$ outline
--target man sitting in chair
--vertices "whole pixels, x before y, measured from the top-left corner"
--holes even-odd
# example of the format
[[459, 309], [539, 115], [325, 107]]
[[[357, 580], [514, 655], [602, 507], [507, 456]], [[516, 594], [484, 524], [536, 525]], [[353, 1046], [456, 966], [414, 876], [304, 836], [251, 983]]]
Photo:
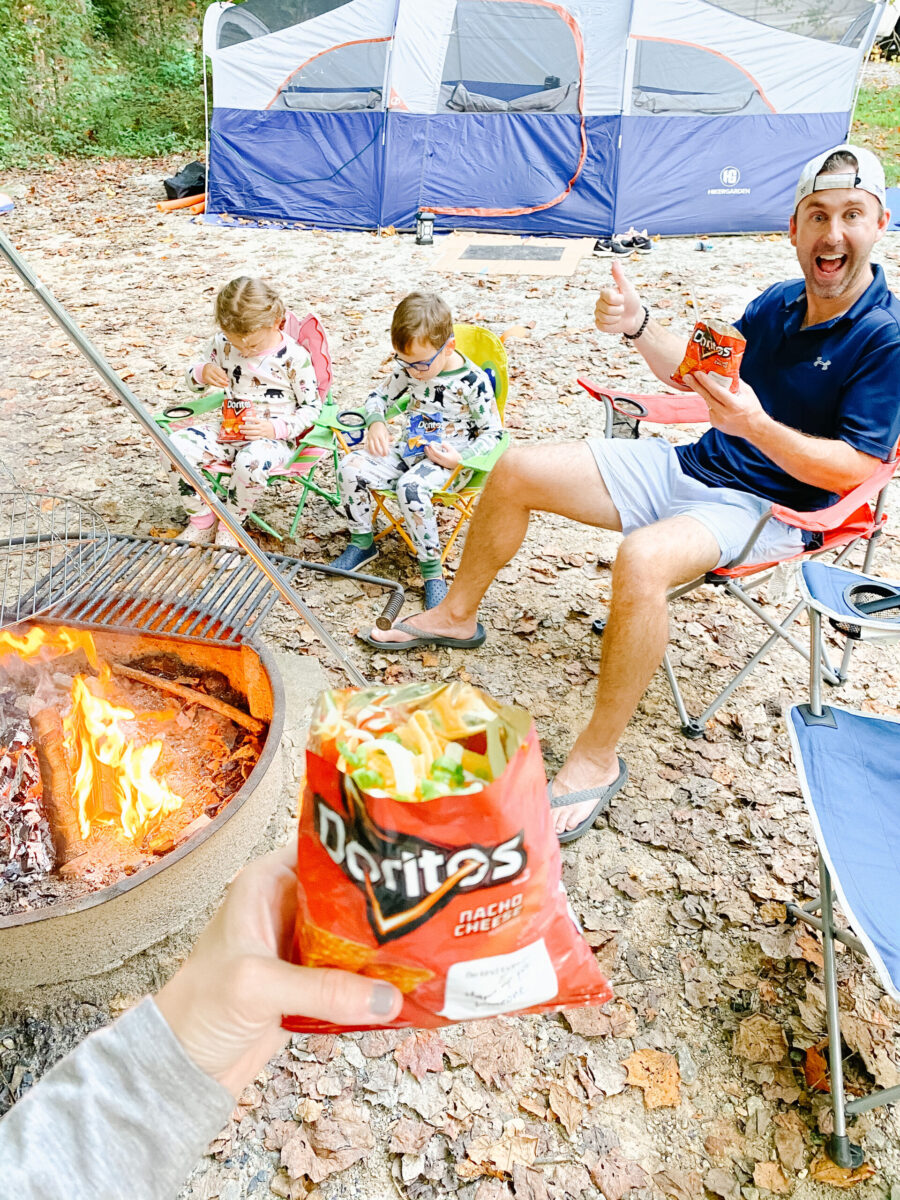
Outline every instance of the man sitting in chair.
[[[804, 512], [824, 507], [865, 480], [880, 462], [889, 459], [900, 434], [900, 301], [889, 291], [881, 267], [870, 264], [870, 252], [889, 226], [883, 169], [872, 153], [846, 144], [816, 157], [803, 167], [789, 229], [804, 279], [775, 284], [750, 303], [737, 324], [747, 343], [737, 395], [719, 375], [689, 375], [686, 381], [709, 405], [711, 428], [695, 443], [676, 448], [663, 439], [634, 440], [591, 438], [579, 442], [515, 447], [495, 467], [473, 519], [458, 572], [449, 593], [438, 607], [371, 637], [396, 649], [478, 642], [477, 608], [488, 586], [521, 545], [532, 511], [546, 511], [625, 534], [613, 568], [612, 591], [593, 715], [549, 789], [560, 840], [569, 841], [586, 831], [627, 777], [617, 743], [666, 650], [668, 639], [667, 590], [736, 559], [761, 515], [775, 502]], [[596, 327], [637, 347], [655, 375], [666, 384], [683, 357], [684, 341], [655, 322], [618, 264], [612, 264], [614, 286], [602, 290], [595, 310]], [[771, 518], [753, 551], [754, 561], [780, 560], [802, 551], [802, 533]]]

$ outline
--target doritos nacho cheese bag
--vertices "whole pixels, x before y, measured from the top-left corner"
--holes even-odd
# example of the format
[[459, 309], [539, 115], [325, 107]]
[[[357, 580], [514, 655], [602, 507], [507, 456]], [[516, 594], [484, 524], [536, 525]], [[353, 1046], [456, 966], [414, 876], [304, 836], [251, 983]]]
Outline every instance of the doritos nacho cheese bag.
[[[339, 967], [390, 981], [405, 994], [405, 1004], [392, 1026], [429, 1027], [502, 1013], [604, 1003], [612, 993], [572, 918], [561, 882], [559, 848], [546, 798], [546, 780], [536, 732], [527, 712], [498, 705], [469, 684], [451, 683], [323, 692], [308, 735], [306, 783], [299, 822], [298, 907], [292, 960], [311, 966]], [[326, 1023], [286, 1015], [284, 1026], [295, 1031], [331, 1030]]]
[[731, 379], [730, 389], [733, 394], [738, 392], [740, 365], [746, 345], [746, 340], [737, 328], [724, 322], [712, 320], [707, 322], [699, 321], [695, 324], [684, 358], [671, 377], [674, 382], [683, 382], [685, 375], [692, 373], [714, 373]]
[[230, 391], [226, 391], [223, 398], [222, 411], [222, 419], [217, 439], [221, 443], [242, 442], [248, 440], [243, 430], [243, 422], [246, 415], [254, 407], [251, 400], [235, 398]]

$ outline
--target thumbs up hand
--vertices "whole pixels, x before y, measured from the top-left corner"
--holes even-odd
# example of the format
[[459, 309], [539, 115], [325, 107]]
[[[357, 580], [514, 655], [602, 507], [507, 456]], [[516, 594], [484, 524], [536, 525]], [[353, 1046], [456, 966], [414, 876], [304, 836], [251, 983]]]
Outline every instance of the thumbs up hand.
[[601, 332], [614, 335], [624, 333], [632, 333], [637, 330], [643, 318], [643, 309], [637, 292], [625, 275], [620, 264], [614, 261], [611, 265], [613, 284], [602, 289], [595, 307], [595, 325]]

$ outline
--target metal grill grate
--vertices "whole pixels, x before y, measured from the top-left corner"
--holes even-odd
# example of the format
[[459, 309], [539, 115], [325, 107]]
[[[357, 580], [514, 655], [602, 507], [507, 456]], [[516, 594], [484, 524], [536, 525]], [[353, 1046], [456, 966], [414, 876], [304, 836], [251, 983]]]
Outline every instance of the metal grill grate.
[[[259, 629], [278, 598], [278, 592], [248, 557], [226, 548], [194, 545], [180, 541], [112, 535], [107, 560], [62, 600], [47, 607], [47, 615], [54, 620], [97, 624], [102, 626], [191, 637], [232, 644], [238, 643]], [[303, 565], [299, 560], [280, 555], [268, 556], [291, 585]], [[35, 590], [38, 602], [51, 583], [44, 578]]]
[[109, 533], [102, 519], [88, 507], [74, 499], [25, 491], [19, 487], [6, 465], [0, 461], [0, 530], [4, 531], [0, 536], [0, 629], [34, 617], [61, 600], [104, 561], [109, 546]]

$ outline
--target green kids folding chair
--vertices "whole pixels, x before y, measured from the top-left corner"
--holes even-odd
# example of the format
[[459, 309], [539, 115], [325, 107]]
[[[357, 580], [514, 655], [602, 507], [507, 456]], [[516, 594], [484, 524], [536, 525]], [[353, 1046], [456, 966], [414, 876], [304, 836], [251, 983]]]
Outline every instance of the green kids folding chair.
[[[331, 357], [326, 334], [319, 318], [311, 313], [301, 319], [289, 310], [285, 319], [284, 332], [309, 352], [317, 380], [319, 395], [325, 402], [318, 420], [300, 442], [288, 463], [269, 477], [269, 486], [290, 482], [299, 484], [301, 489], [287, 537], [294, 538], [309, 495], [317, 495], [333, 507], [339, 502], [335, 474], [338, 458], [354, 438], [362, 435], [363, 418], [354, 412], [339, 413], [331, 398], [333, 378]], [[165, 409], [155, 420], [168, 433], [221, 408], [224, 393], [218, 391]], [[219, 495], [223, 493], [226, 464], [211, 463], [202, 469]], [[280, 541], [283, 535], [254, 511], [249, 518], [260, 528]], [[330, 461], [332, 469], [330, 486], [321, 479], [321, 469]]]

